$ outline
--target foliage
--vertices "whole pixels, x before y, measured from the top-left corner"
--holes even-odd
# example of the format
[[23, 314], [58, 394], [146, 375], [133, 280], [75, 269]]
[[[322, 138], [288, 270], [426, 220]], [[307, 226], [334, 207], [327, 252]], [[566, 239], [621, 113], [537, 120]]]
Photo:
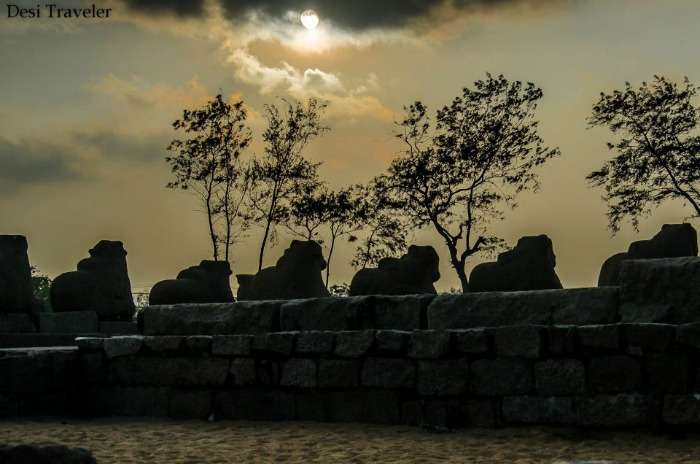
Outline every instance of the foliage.
[[200, 199], [206, 213], [214, 261], [220, 258], [220, 245], [224, 246], [224, 259], [228, 260], [230, 248], [250, 225], [250, 217], [245, 209], [246, 200], [249, 190], [251, 177], [246, 166], [241, 159], [243, 152], [249, 147], [252, 137], [251, 131], [246, 124], [247, 112], [243, 102], [239, 101], [229, 104], [219, 94], [202, 108], [193, 110], [184, 109], [182, 118], [172, 124], [174, 129], [185, 133], [186, 138], [173, 140], [168, 147], [171, 156], [166, 157], [175, 179], [167, 184], [168, 188], [193, 191]]
[[637, 89], [627, 82], [623, 90], [615, 90], [610, 95], [602, 92], [589, 120], [590, 126], [606, 127], [619, 138], [607, 147], [617, 155], [587, 177], [591, 184], [605, 189], [604, 199], [608, 204], [609, 225], [613, 233], [618, 231], [623, 220], [628, 217], [637, 230], [640, 217], [650, 214], [651, 209], [668, 200], [679, 199], [693, 208], [695, 216], [700, 215], [700, 138], [697, 134], [700, 108], [693, 106], [692, 100], [698, 89], [686, 78], [681, 85], [656, 75], [651, 83], [644, 82]]
[[251, 172], [252, 189], [250, 193], [250, 204], [254, 215], [251, 220], [263, 227], [264, 231], [259, 254], [259, 270], [262, 269], [265, 249], [269, 241], [276, 242], [276, 225], [286, 224], [290, 217], [290, 202], [301, 195], [314, 191], [319, 182], [317, 171], [319, 164], [309, 162], [301, 154], [310, 141], [328, 130], [321, 120], [327, 105], [311, 97], [306, 104], [284, 100], [287, 111], [283, 112], [275, 105], [266, 105], [265, 112], [267, 127], [262, 137], [265, 144], [264, 157], [253, 161]]
[[346, 283], [338, 283], [340, 284], [335, 284], [329, 287], [328, 289], [331, 295], [335, 297], [345, 297], [349, 296], [350, 285]]
[[534, 118], [537, 103], [542, 97], [542, 91], [532, 83], [512, 82], [501, 76], [487, 75], [486, 79], [474, 82], [474, 88], [466, 88], [448, 105], [437, 111], [434, 123], [428, 115], [426, 106], [418, 101], [406, 108], [405, 118], [398, 123], [396, 136], [404, 146], [403, 155], [392, 161], [387, 174], [376, 178], [375, 185], [378, 196], [385, 206], [406, 217], [412, 227], [420, 228], [431, 226], [443, 239], [449, 251], [451, 265], [459, 277], [463, 291], [469, 291], [465, 268], [468, 257], [500, 245], [500, 239], [488, 233], [488, 224], [495, 219], [502, 219], [504, 207], [515, 208], [517, 195], [526, 190], [537, 190], [539, 184], [535, 169], [560, 152], [546, 147], [538, 132], [538, 123]]
[[42, 309], [45, 310], [50, 311], [51, 306], [50, 299], [50, 293], [51, 279], [46, 275], [42, 274], [36, 266], [31, 266], [31, 280], [34, 299], [38, 301]]

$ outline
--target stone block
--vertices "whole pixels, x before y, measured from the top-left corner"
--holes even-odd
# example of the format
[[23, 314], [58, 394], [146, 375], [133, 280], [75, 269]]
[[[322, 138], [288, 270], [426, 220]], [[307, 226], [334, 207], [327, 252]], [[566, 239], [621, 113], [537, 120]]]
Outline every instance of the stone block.
[[103, 343], [103, 348], [108, 358], [114, 358], [122, 356], [126, 356], [135, 354], [139, 352], [143, 344], [143, 337], [139, 336], [120, 336], [118, 337], [106, 338]]
[[138, 335], [138, 325], [136, 322], [126, 321], [100, 321], [99, 326], [99, 332], [104, 334], [111, 335]]
[[37, 330], [29, 314], [23, 313], [0, 313], [0, 333], [35, 333]]
[[502, 406], [504, 422], [511, 424], [515, 423], [528, 424], [553, 424], [572, 425], [577, 422], [577, 417], [573, 398], [565, 397], [544, 397], [522, 396], [515, 396], [513, 397], [504, 397]]
[[360, 297], [333, 297], [296, 300], [292, 300], [282, 303], [280, 311], [281, 325], [281, 330], [288, 331], [337, 331], [360, 330], [373, 326], [374, 317], [372, 305], [373, 297], [362, 296]]
[[185, 358], [181, 357], [163, 358], [138, 356], [136, 357], [122, 357], [114, 359], [111, 364], [111, 369], [115, 380], [122, 385], [139, 385], [184, 386], [221, 386], [225, 384], [229, 369], [229, 361], [221, 358]]
[[421, 319], [434, 295], [403, 295], [397, 296], [381, 295], [371, 296], [374, 315], [374, 324], [368, 328], [374, 328], [382, 330], [396, 330], [409, 331], [421, 329]]
[[601, 324], [612, 323], [618, 321], [618, 288], [585, 288], [580, 289], [546, 290], [511, 292], [494, 292], [438, 295], [432, 300], [427, 309], [428, 329], [458, 329], [512, 325], [546, 325], [550, 324], [567, 325]]
[[313, 388], [317, 386], [316, 375], [316, 365], [315, 360], [303, 358], [293, 358], [286, 361], [283, 366], [280, 384], [285, 387], [308, 388]]
[[220, 391], [215, 394], [215, 416], [227, 419], [248, 420], [264, 420], [268, 421], [289, 420], [295, 419], [295, 397], [293, 393], [276, 390], [261, 389], [256, 387], [229, 391]]
[[75, 337], [75, 343], [81, 351], [103, 351], [103, 346], [104, 338], [100, 337]]
[[352, 388], [358, 386], [360, 371], [360, 361], [356, 360], [321, 359], [319, 363], [319, 387], [324, 388]]
[[185, 337], [181, 336], [169, 336], [147, 336], [143, 338], [143, 343], [145, 348], [153, 352], [161, 353], [162, 352], [171, 352], [179, 350], [184, 344]]
[[668, 350], [674, 342], [675, 334], [675, 329], [674, 325], [650, 323], [638, 323], [634, 324], [623, 324], [622, 326], [628, 346], [641, 348], [646, 352], [663, 352]]
[[700, 322], [698, 323], [693, 323], [683, 324], [676, 327], [676, 339], [678, 343], [685, 346], [689, 346], [695, 348], [700, 349]]
[[464, 394], [467, 390], [468, 370], [468, 362], [465, 360], [455, 360], [420, 361], [418, 364], [418, 393], [423, 396], [455, 396]]
[[691, 363], [688, 355], [683, 353], [665, 353], [663, 354], [653, 354], [647, 357], [646, 368], [646, 378], [654, 392], [684, 393], [688, 392], [691, 379]]
[[623, 322], [650, 322], [683, 323], [700, 321], [700, 257], [683, 257], [677, 258], [626, 260], [622, 262], [620, 274], [620, 311]]
[[549, 354], [557, 356], [570, 356], [577, 353], [577, 345], [576, 326], [570, 326], [556, 325], [545, 328], [544, 332], [547, 343], [547, 350]]
[[662, 415], [664, 423], [672, 425], [700, 425], [700, 395], [666, 395], [664, 398], [663, 411]]
[[275, 387], [279, 385], [281, 376], [281, 371], [279, 363], [275, 360], [267, 359], [258, 359], [256, 362], [256, 368], [257, 378], [260, 385]]
[[392, 425], [401, 423], [400, 398], [398, 393], [394, 391], [386, 391], [376, 390], [372, 391], [362, 392], [364, 397], [363, 420], [369, 423]]
[[577, 332], [579, 343], [582, 348], [597, 350], [618, 350], [620, 347], [619, 325], [589, 325], [583, 326], [577, 328]]
[[496, 359], [485, 359], [472, 362], [470, 369], [470, 375], [469, 380], [471, 391], [481, 396], [494, 396], [523, 395], [531, 392], [534, 385], [532, 368], [529, 362], [518, 358], [498, 358]]
[[368, 352], [374, 343], [375, 335], [374, 330], [365, 330], [363, 331], [350, 331], [340, 332], [336, 334], [336, 338], [335, 355], [342, 357], [355, 358], [363, 356]]
[[0, 418], [12, 418], [18, 415], [18, 402], [16, 398], [12, 395], [0, 393]]
[[554, 359], [535, 363], [535, 384], [538, 395], [547, 397], [560, 396], [568, 396], [579, 395], [585, 393], [586, 383], [585, 369], [583, 365], [580, 361], [573, 359]]
[[85, 333], [85, 334], [98, 332], [98, 317], [96, 311], [73, 311], [69, 312], [43, 312], [39, 313], [39, 328], [41, 333], [67, 333], [76, 334]]
[[192, 304], [164, 305], [160, 306], [149, 306], [142, 311], [143, 331], [144, 335], [214, 335], [253, 334], [279, 331], [279, 309], [281, 302], [269, 301], [243, 301], [234, 303]]
[[581, 397], [577, 399], [577, 406], [579, 413], [579, 425], [597, 427], [630, 427], [647, 425], [650, 421], [650, 402], [647, 396], [633, 393], [631, 394], [605, 395], [599, 395], [587, 397]]
[[497, 355], [507, 357], [520, 357], [532, 359], [537, 359], [540, 355], [542, 351], [542, 338], [541, 334], [542, 330], [540, 326], [508, 326], [490, 329], [493, 335], [496, 352]]
[[275, 333], [258, 334], [254, 337], [252, 347], [253, 351], [277, 355], [286, 357], [290, 356], [294, 349], [294, 345], [296, 334], [296, 332], [279, 332]]
[[591, 391], [598, 393], [629, 392], [635, 391], [640, 387], [641, 381], [641, 367], [639, 361], [629, 356], [621, 355], [613, 355], [609, 356], [597, 357], [592, 359], [589, 366], [589, 380]]
[[369, 357], [365, 361], [362, 372], [362, 385], [370, 387], [393, 388], [413, 388], [415, 384], [415, 379], [416, 375], [413, 363], [406, 359], [384, 358]]
[[409, 342], [409, 356], [414, 358], [423, 359], [436, 359], [448, 354], [450, 347], [450, 332], [446, 331], [426, 330], [417, 330], [412, 333]]
[[257, 382], [257, 377], [256, 373], [257, 371], [254, 359], [250, 358], [236, 358], [231, 361], [230, 371], [232, 383], [237, 386], [246, 386], [255, 385]]
[[103, 402], [106, 406], [109, 415], [118, 416], [138, 416], [165, 417], [168, 413], [168, 390], [165, 388], [149, 387], [114, 387], [101, 390], [98, 401]]
[[208, 418], [212, 410], [212, 395], [210, 391], [194, 390], [172, 389], [170, 393], [168, 412], [169, 417], [177, 419], [198, 419], [203, 420]]
[[454, 330], [450, 331], [452, 340], [452, 347], [455, 352], [462, 354], [485, 354], [489, 353], [489, 342], [490, 338], [488, 332], [484, 329], [466, 329], [464, 330]]
[[312, 331], [307, 332], [300, 332], [297, 338], [296, 348], [296, 352], [302, 354], [327, 354], [333, 352], [334, 336], [333, 332]]
[[208, 353], [211, 351], [212, 341], [212, 337], [210, 336], [196, 335], [198, 336], [189, 336], [185, 338], [184, 347], [188, 352], [204, 353]]
[[400, 353], [404, 353], [406, 349], [411, 332], [391, 330], [378, 330], [375, 335], [376, 345], [376, 349], [383, 352]]
[[214, 336], [212, 340], [212, 354], [216, 355], [231, 356], [250, 356], [252, 349], [252, 345], [254, 337], [253, 335], [229, 335], [227, 336]]

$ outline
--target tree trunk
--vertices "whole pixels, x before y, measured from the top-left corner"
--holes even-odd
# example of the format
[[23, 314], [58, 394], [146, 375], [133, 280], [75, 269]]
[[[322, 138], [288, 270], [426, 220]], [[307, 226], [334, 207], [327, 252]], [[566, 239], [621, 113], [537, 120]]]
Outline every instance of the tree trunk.
[[457, 256], [457, 250], [454, 246], [449, 246], [449, 249], [452, 267], [454, 268], [459, 278], [463, 293], [469, 293], [469, 286], [468, 279], [466, 274], [465, 265], [465, 260], [460, 260]]
[[327, 260], [326, 273], [325, 284], [327, 290], [328, 288], [329, 282], [330, 268], [332, 256], [334, 249], [334, 244], [336, 239], [336, 235], [332, 235], [331, 241], [331, 245], [330, 246]]
[[212, 188], [209, 186], [206, 199], [206, 205], [210, 238], [212, 242], [213, 251], [213, 255], [214, 261], [218, 261], [218, 245], [216, 235], [213, 224], [213, 214], [211, 206]]
[[269, 234], [271, 226], [271, 219], [268, 217], [265, 230], [263, 237], [259, 254], [259, 263], [258, 272], [262, 270], [264, 254], [265, 249]]

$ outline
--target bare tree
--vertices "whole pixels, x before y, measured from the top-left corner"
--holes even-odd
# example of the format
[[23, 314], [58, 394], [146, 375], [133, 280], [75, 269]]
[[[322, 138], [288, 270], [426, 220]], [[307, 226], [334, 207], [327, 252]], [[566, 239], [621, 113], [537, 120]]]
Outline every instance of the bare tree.
[[616, 90], [609, 94], [601, 93], [599, 101], [593, 106], [593, 113], [589, 120], [589, 125], [606, 127], [619, 136], [618, 140], [607, 145], [617, 155], [611, 160], [607, 161], [601, 169], [591, 173], [587, 178], [594, 186], [604, 187], [606, 192], [604, 198], [609, 207], [608, 215], [610, 227], [614, 233], [619, 230], [621, 222], [628, 216], [636, 230], [640, 219], [664, 201], [677, 199], [690, 206], [695, 216], [700, 215], [700, 139], [698, 135], [700, 108], [694, 106], [692, 101], [698, 89], [686, 78], [681, 86], [663, 77], [655, 76], [653, 81], [634, 88], [627, 82], [623, 90]]
[[175, 130], [184, 132], [186, 138], [173, 140], [167, 148], [171, 155], [165, 158], [170, 166], [175, 179], [167, 184], [167, 188], [193, 191], [200, 199], [205, 210], [214, 260], [218, 260], [220, 256], [221, 233], [216, 230], [224, 210], [225, 231], [223, 235], [226, 260], [229, 255], [229, 249], [234, 233], [232, 229], [234, 218], [231, 209], [236, 207], [233, 202], [233, 191], [246, 174], [240, 169], [240, 157], [250, 144], [251, 133], [246, 124], [247, 114], [242, 100], [229, 105], [219, 94], [202, 108], [193, 110], [185, 109], [182, 118], [175, 121], [172, 125]]
[[303, 151], [311, 140], [329, 129], [321, 121], [323, 113], [327, 105], [311, 97], [305, 104], [283, 100], [287, 107], [284, 113], [275, 105], [267, 105], [264, 110], [267, 121], [267, 127], [263, 135], [265, 146], [263, 158], [254, 160], [251, 173], [254, 187], [251, 192], [251, 204], [255, 214], [255, 222], [262, 225], [264, 231], [259, 254], [259, 270], [262, 269], [265, 250], [269, 240], [275, 241], [276, 226], [289, 217], [289, 202], [311, 184], [318, 183], [317, 164], [310, 162], [303, 157]]
[[402, 156], [392, 161], [387, 174], [376, 179], [375, 186], [382, 201], [405, 217], [414, 228], [430, 226], [442, 237], [448, 249], [451, 263], [465, 293], [469, 288], [466, 269], [467, 259], [479, 252], [492, 249], [500, 243], [500, 239], [487, 232], [491, 220], [503, 218], [503, 207], [515, 207], [516, 194], [528, 190], [536, 190], [539, 185], [534, 169], [560, 153], [557, 149], [547, 148], [538, 133], [538, 122], [534, 120], [537, 103], [542, 97], [542, 91], [532, 83], [510, 82], [504, 77], [487, 74], [486, 80], [477, 80], [472, 88], [467, 88], [447, 106], [437, 111], [434, 125], [427, 113], [427, 108], [419, 101], [408, 107], [406, 117], [398, 123], [397, 137], [405, 147]]

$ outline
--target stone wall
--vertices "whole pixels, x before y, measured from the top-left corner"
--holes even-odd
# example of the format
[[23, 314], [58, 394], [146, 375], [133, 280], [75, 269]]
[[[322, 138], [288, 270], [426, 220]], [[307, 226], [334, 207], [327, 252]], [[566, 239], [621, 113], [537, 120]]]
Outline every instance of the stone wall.
[[277, 332], [241, 335], [147, 336], [77, 339], [79, 348], [73, 351], [0, 351], [0, 413], [7, 416], [60, 415], [104, 416], [111, 415], [235, 419], [346, 421], [457, 427], [520, 424], [555, 424], [588, 426], [647, 427], [700, 425], [700, 324], [609, 324], [579, 326], [529, 325], [457, 330], [386, 330]]

